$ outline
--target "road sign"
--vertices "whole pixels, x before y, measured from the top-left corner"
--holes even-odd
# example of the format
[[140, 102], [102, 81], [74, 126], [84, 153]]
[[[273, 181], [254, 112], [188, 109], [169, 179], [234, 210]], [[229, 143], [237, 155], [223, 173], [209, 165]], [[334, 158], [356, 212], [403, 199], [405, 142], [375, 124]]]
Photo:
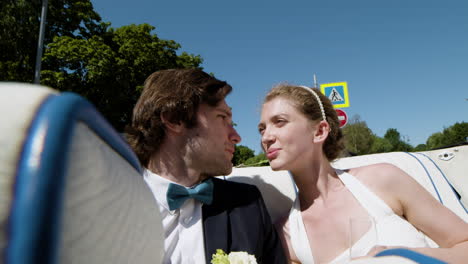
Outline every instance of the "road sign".
[[335, 109], [336, 108], [343, 108], [348, 107], [350, 106], [348, 93], [347, 82], [338, 82], [340, 83], [335, 83], [321, 84], [320, 87], [322, 93], [330, 99]]
[[340, 121], [340, 126], [339, 126], [340, 128], [346, 125], [347, 123], [348, 118], [346, 112], [340, 109], [335, 109], [336, 113], [337, 112], [339, 123]]

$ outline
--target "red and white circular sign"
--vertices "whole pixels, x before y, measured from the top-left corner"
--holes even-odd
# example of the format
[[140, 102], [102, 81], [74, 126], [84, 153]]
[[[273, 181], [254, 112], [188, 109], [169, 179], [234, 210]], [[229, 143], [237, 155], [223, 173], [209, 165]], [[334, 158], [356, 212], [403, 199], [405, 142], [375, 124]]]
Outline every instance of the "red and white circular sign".
[[348, 120], [348, 118], [346, 112], [340, 109], [335, 109], [337, 113], [339, 122], [340, 122], [340, 128], [346, 125]]

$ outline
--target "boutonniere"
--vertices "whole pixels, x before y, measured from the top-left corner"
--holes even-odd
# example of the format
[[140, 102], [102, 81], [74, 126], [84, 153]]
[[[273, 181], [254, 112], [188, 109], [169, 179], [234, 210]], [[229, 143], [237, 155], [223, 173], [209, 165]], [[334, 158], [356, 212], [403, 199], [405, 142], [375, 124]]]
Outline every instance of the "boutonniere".
[[217, 249], [216, 254], [213, 254], [212, 257], [211, 263], [214, 264], [258, 264], [254, 255], [251, 255], [246, 252], [231, 252], [227, 254], [222, 250], [221, 249]]

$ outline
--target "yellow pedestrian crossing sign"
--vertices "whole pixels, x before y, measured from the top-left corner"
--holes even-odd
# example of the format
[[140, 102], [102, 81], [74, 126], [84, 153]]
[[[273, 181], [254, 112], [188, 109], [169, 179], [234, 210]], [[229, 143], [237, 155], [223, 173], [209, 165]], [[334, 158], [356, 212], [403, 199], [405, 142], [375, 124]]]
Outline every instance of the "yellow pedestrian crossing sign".
[[337, 82], [339, 83], [335, 83], [321, 84], [320, 87], [321, 92], [327, 97], [329, 98], [335, 108], [343, 108], [348, 107], [350, 106], [347, 86], [347, 82]]

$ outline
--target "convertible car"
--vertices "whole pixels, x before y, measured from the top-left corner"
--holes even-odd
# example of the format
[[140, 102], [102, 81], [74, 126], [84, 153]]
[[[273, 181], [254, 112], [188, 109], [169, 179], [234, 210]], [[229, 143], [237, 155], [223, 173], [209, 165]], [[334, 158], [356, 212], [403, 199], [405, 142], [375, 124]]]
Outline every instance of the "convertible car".
[[[72, 93], [61, 93], [43, 86], [15, 83], [0, 83], [0, 130], [0, 245], [2, 262], [12, 264], [51, 263], [160, 263], [163, 255], [163, 235], [160, 215], [154, 204], [154, 197], [141, 176], [141, 167], [135, 155], [123, 139], [86, 99]], [[341, 158], [334, 163], [335, 167], [343, 169], [369, 164], [383, 162], [391, 163], [406, 171], [430, 192], [440, 202], [468, 222], [468, 145], [463, 144], [442, 149], [422, 152], [396, 152]], [[230, 176], [218, 176], [229, 181], [245, 182], [258, 186], [273, 220], [288, 212], [296, 195], [296, 188], [287, 170], [274, 172], [268, 167], [246, 167], [234, 169]], [[353, 261], [353, 263], [443, 263], [435, 259], [407, 250], [399, 251], [388, 251], [378, 257]]]

